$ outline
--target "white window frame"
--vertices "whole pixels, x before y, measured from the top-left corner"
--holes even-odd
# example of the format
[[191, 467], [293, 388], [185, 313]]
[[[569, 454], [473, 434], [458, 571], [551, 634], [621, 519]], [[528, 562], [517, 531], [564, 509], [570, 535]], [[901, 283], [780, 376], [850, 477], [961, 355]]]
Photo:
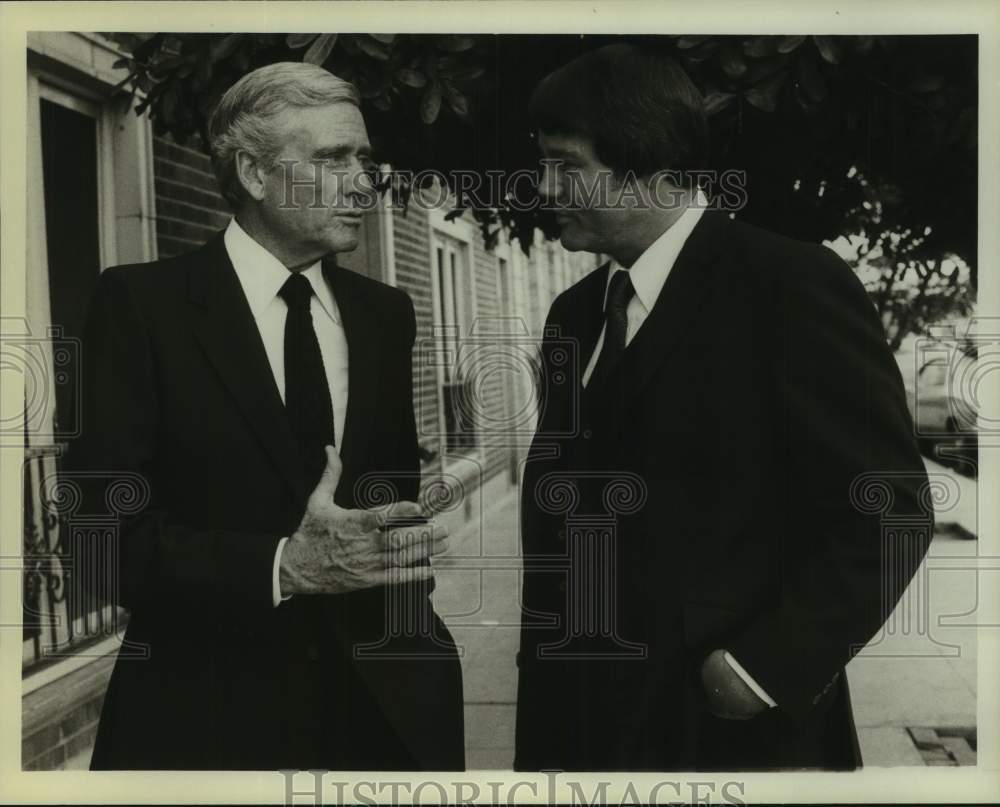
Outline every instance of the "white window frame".
[[[445, 366], [456, 357], [461, 340], [469, 337], [471, 326], [475, 319], [477, 307], [472, 233], [464, 227], [450, 227], [451, 222], [444, 222], [443, 215], [430, 217], [430, 244], [432, 287], [432, 309], [437, 358], [436, 364], [438, 415], [442, 469], [453, 471], [469, 459], [482, 460], [484, 452], [480, 443], [476, 448], [463, 453], [447, 453], [447, 426], [445, 412], [444, 386], [458, 380]], [[440, 270], [438, 260], [439, 250], [445, 256], [444, 271]], [[441, 286], [442, 276], [446, 281], [445, 288]]]
[[[111, 96], [111, 90], [125, 75], [124, 69], [113, 67], [122, 54], [110, 42], [97, 34], [74, 32], [33, 32], [27, 34], [28, 64], [26, 78], [26, 174], [27, 186], [26, 279], [26, 333], [44, 338], [52, 324], [50, 299], [41, 136], [41, 101], [45, 99], [93, 117], [97, 122], [98, 228], [101, 271], [113, 264], [146, 262], [157, 259], [152, 127], [147, 116], [136, 117], [126, 95]], [[21, 685], [24, 695], [69, 673], [118, 647], [122, 641], [117, 635], [28, 674]], [[29, 447], [52, 444], [55, 408], [54, 385], [47, 385], [46, 423], [33, 423], [26, 436]], [[42, 338], [38, 347], [51, 374], [54, 362], [50, 343]]]
[[[46, 100], [90, 117], [95, 121], [97, 146], [98, 223], [101, 271], [108, 266], [117, 263], [117, 235], [115, 225], [115, 203], [113, 123], [108, 105], [100, 103], [80, 92], [70, 92], [51, 82], [44, 76], [37, 76], [37, 102], [40, 110], [41, 101]], [[39, 125], [39, 139], [28, 147], [40, 147], [40, 129]], [[43, 176], [36, 179], [41, 183]]]
[[[120, 262], [142, 262], [156, 260], [155, 197], [151, 124], [146, 116], [136, 117], [126, 96], [111, 97], [111, 90], [126, 72], [111, 65], [122, 55], [108, 42], [95, 34], [59, 32], [31, 32], [28, 36], [29, 61], [26, 78], [27, 218], [26, 247], [26, 314], [31, 335], [44, 336], [51, 322], [41, 137], [41, 102], [43, 98], [92, 117], [97, 121], [98, 164], [98, 221], [101, 270]], [[53, 433], [55, 403], [52, 385], [48, 387], [47, 420], [28, 432], [29, 446], [47, 442]], [[51, 350], [45, 341], [40, 348], [49, 368], [53, 368]]]

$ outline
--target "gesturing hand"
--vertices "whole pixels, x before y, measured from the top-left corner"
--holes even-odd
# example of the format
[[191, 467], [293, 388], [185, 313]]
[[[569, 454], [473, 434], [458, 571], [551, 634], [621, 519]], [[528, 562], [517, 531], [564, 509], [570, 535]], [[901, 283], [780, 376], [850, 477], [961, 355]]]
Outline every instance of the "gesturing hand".
[[768, 704], [758, 697], [742, 678], [733, 669], [725, 659], [725, 651], [717, 648], [706, 658], [701, 668], [701, 677], [710, 710], [715, 716], [728, 719], [743, 720], [751, 718], [768, 708]]
[[430, 520], [425, 523], [394, 529], [387, 522], [411, 519], [422, 521], [422, 509], [416, 502], [405, 501], [373, 509], [346, 509], [334, 504], [334, 494], [340, 481], [342, 466], [336, 451], [327, 445], [327, 467], [308, 501], [306, 511], [298, 528], [285, 544], [280, 563], [280, 587], [283, 594], [323, 594], [344, 593], [380, 585], [404, 583], [427, 579], [433, 576], [432, 568], [421, 561], [447, 550], [447, 528]]

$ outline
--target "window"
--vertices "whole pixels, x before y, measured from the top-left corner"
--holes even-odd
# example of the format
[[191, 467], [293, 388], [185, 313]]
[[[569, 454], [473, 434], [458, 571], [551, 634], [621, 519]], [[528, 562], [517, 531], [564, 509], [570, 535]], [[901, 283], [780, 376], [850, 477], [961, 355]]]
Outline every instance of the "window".
[[474, 406], [472, 401], [467, 368], [462, 364], [462, 338], [468, 336], [471, 302], [467, 297], [467, 287], [471, 287], [468, 274], [468, 248], [463, 242], [440, 233], [434, 233], [433, 252], [435, 333], [440, 345], [438, 368], [445, 454], [467, 454], [475, 451], [478, 443]]
[[[109, 248], [106, 240], [102, 212], [107, 193], [102, 181], [104, 141], [100, 106], [41, 84], [39, 101], [46, 249], [51, 323], [61, 329], [62, 339], [73, 340], [81, 338], [87, 308]], [[70, 351], [68, 362], [62, 367], [67, 382], [55, 387], [55, 433], [75, 433], [74, 392], [77, 380], [77, 352]]]
[[[80, 585], [82, 578], [94, 570], [73, 567], [72, 543], [83, 526], [50, 500], [56, 481], [64, 478], [60, 460], [66, 444], [78, 431], [77, 400], [79, 351], [75, 349], [101, 271], [109, 265], [155, 259], [151, 137], [148, 119], [135, 116], [127, 105], [111, 98], [111, 89], [121, 76], [112, 65], [120, 54], [98, 35], [57, 32], [29, 34], [27, 85], [27, 198], [26, 334], [37, 368], [25, 374], [24, 551], [23, 669], [31, 686], [50, 675], [47, 662], [67, 659], [101, 640], [112, 640], [125, 620], [115, 608], [90, 597], [97, 589]], [[74, 58], [86, 50], [88, 59]]]

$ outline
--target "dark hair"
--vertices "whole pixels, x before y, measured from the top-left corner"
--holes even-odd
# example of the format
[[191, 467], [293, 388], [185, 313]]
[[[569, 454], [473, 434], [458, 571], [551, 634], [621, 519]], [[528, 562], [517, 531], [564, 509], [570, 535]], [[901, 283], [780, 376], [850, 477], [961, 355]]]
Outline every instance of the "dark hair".
[[677, 171], [681, 181], [685, 181], [684, 172], [705, 167], [708, 149], [708, 126], [702, 96], [683, 69], [669, 57], [646, 46], [622, 43], [593, 50], [567, 63], [544, 78], [535, 89], [529, 101], [528, 114], [533, 129], [551, 134], [570, 134], [589, 137], [597, 157], [621, 176], [630, 170], [641, 177], [663, 170]]

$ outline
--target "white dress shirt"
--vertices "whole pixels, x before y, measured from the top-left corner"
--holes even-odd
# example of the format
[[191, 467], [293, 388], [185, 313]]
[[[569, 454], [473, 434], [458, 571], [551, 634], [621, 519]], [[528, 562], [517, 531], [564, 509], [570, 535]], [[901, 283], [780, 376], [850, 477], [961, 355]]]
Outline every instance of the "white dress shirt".
[[[279, 292], [291, 272], [272, 254], [249, 236], [233, 217], [225, 231], [224, 243], [259, 331], [278, 391], [285, 401], [284, 330], [288, 307]], [[310, 305], [310, 311], [321, 354], [332, 402], [335, 440], [338, 449], [342, 442], [348, 397], [348, 346], [338, 307], [333, 294], [323, 275], [321, 260], [300, 272], [309, 280], [314, 292]], [[285, 598], [280, 595], [279, 575], [280, 557], [286, 541], [287, 536], [280, 541], [275, 554], [272, 577], [272, 593], [275, 607]]]
[[[605, 292], [605, 304], [613, 273], [620, 271], [629, 271], [635, 293], [627, 305], [626, 348], [645, 321], [656, 302], [683, 246], [700, 219], [707, 204], [707, 200], [702, 191], [698, 190], [693, 204], [688, 207], [677, 221], [671, 226], [642, 253], [629, 270], [611, 259]], [[747, 684], [755, 694], [771, 707], [776, 706], [775, 702], [765, 691], [727, 651], [724, 657], [729, 665]], [[604, 344], [606, 326], [603, 326], [594, 350], [583, 375], [582, 383], [585, 388], [594, 370]]]
[[[685, 242], [704, 212], [708, 200], [699, 189], [695, 202], [686, 209], [679, 219], [648, 247], [628, 270], [612, 259], [610, 263], [605, 292], [605, 305], [612, 275], [618, 271], [629, 271], [635, 294], [628, 303], [627, 314], [626, 347], [630, 344], [652, 309]], [[595, 367], [605, 341], [605, 327], [602, 327], [596, 346], [583, 375], [582, 383], [585, 388]]]

